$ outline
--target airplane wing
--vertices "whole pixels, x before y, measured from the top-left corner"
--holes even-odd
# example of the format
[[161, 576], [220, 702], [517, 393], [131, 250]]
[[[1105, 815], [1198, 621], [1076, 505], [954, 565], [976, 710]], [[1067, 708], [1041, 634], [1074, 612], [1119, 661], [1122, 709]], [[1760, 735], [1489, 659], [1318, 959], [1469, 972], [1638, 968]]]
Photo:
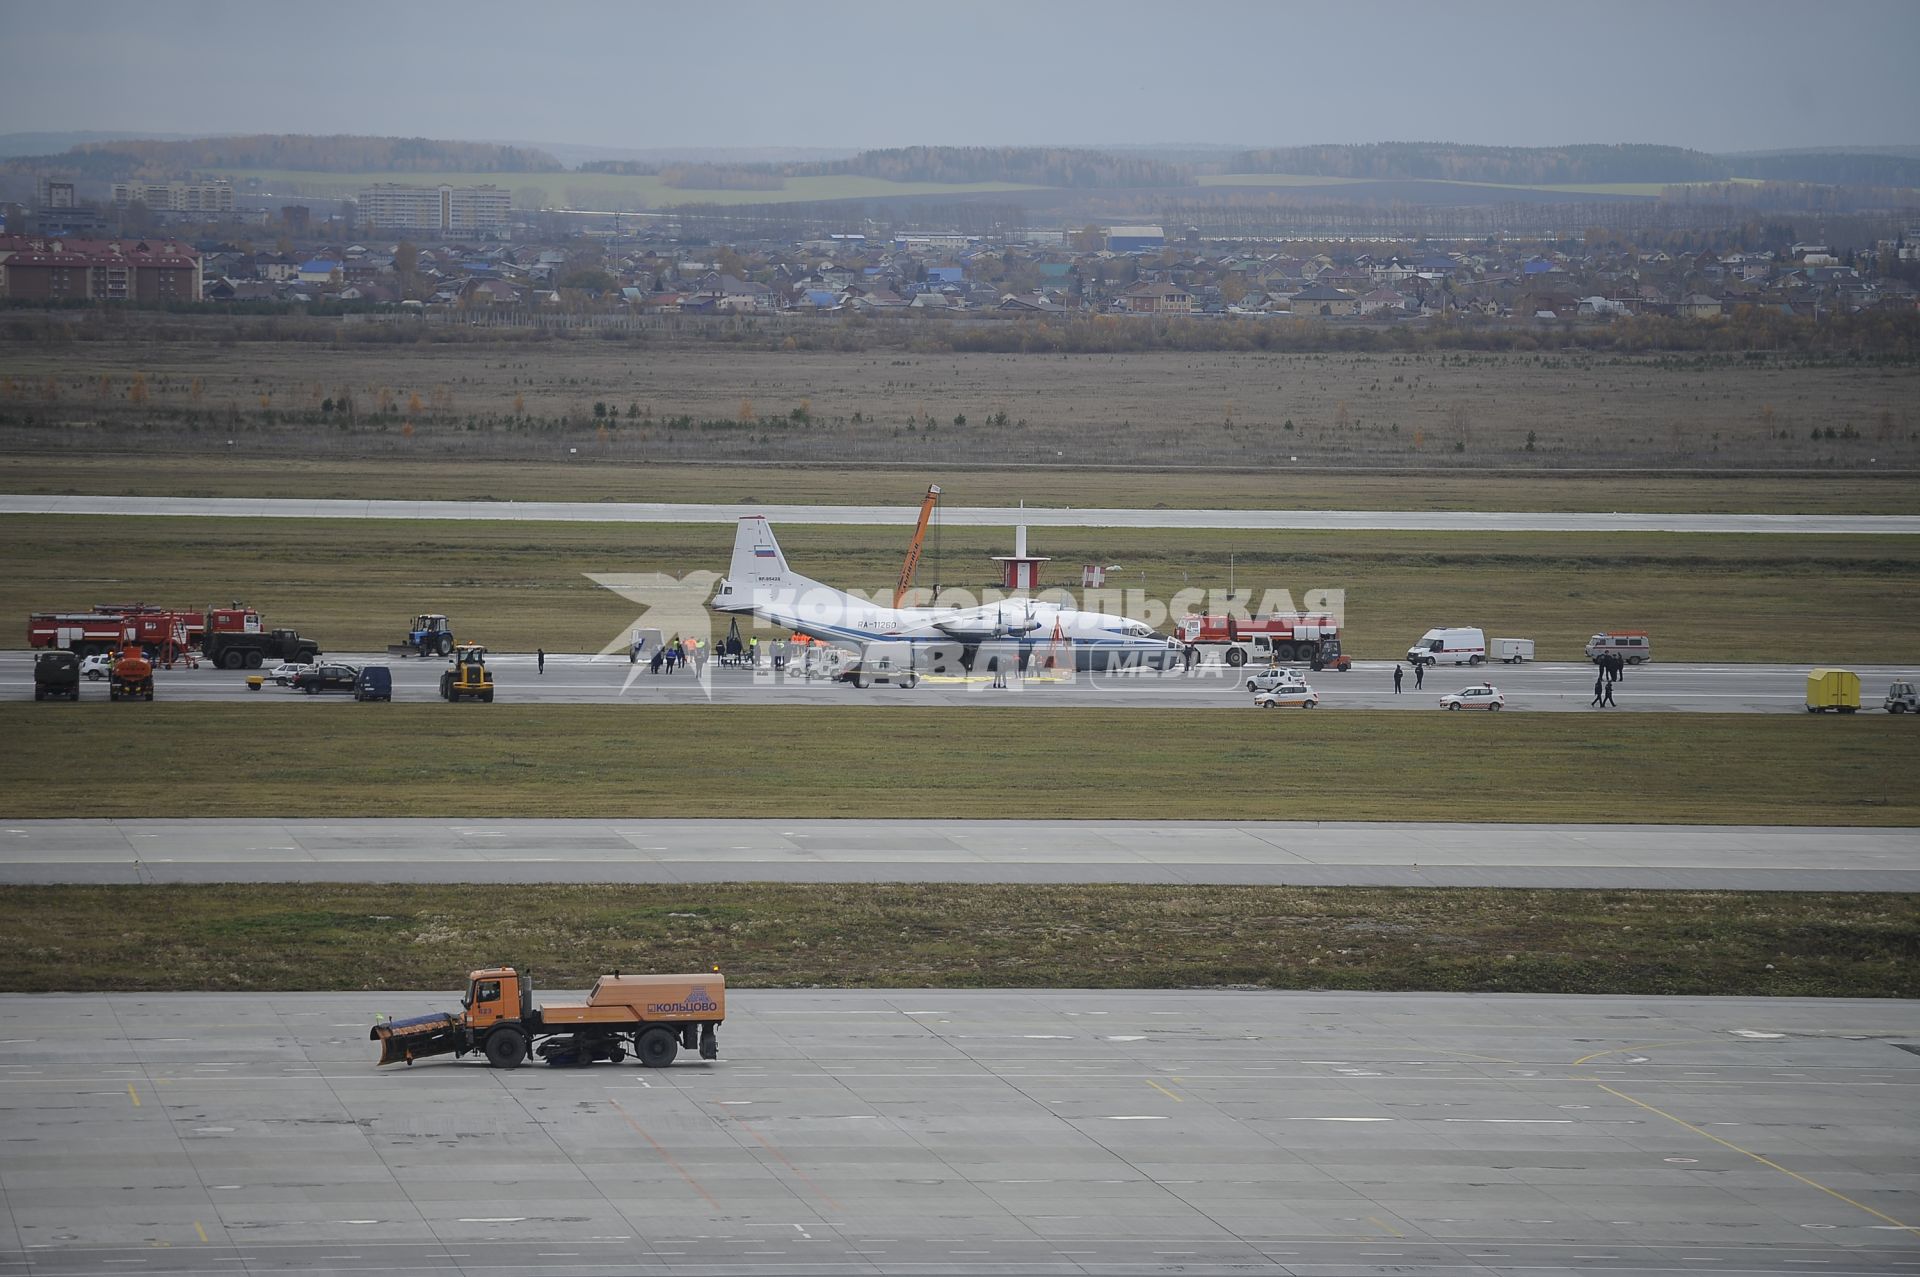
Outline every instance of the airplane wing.
[[976, 643], [1001, 638], [1022, 636], [1040, 628], [1042, 622], [1017, 609], [1010, 616], [1006, 609], [995, 607], [969, 610], [933, 620], [931, 624], [943, 634], [958, 641]]

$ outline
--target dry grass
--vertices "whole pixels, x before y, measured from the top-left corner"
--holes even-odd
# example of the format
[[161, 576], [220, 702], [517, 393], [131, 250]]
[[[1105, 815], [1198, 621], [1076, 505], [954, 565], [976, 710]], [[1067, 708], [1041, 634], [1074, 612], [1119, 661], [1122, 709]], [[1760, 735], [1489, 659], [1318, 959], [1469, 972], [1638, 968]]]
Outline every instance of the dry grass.
[[[1051, 580], [1075, 581], [1079, 563], [1121, 564], [1112, 583], [1166, 602], [1183, 589], [1226, 590], [1231, 552], [1235, 584], [1253, 603], [1282, 588], [1301, 606], [1312, 589], [1345, 589], [1348, 652], [1362, 658], [1396, 657], [1431, 624], [1461, 623], [1537, 639], [1540, 659], [1577, 659], [1586, 636], [1609, 625], [1649, 628], [1665, 660], [1905, 661], [1913, 656], [1910, 582], [1920, 577], [1920, 538], [1634, 535], [1313, 533], [1048, 528], [1034, 532], [1033, 550], [1055, 556]], [[10, 570], [0, 581], [0, 618], [137, 598], [183, 606], [241, 598], [335, 651], [382, 650], [417, 611], [442, 612], [500, 650], [598, 651], [634, 620], [635, 606], [587, 579], [586, 573], [726, 571], [734, 532], [725, 525], [440, 522], [11, 516], [0, 519], [0, 549]], [[844, 587], [884, 589], [896, 578], [908, 533], [898, 528], [793, 526], [781, 528], [782, 545], [798, 571]], [[955, 528], [938, 531], [922, 561], [920, 581], [976, 589], [993, 581], [990, 555], [1008, 552], [1008, 530]], [[1781, 615], [1816, 607], [1819, 626], [1781, 625]], [[1086, 600], [1117, 611], [1132, 604], [1112, 597]], [[1165, 613], [1145, 610], [1141, 618], [1164, 626]], [[24, 645], [23, 626], [3, 641]]]
[[930, 481], [942, 484], [948, 506], [998, 504], [1025, 499], [1030, 505], [1123, 508], [1613, 511], [1628, 512], [1920, 514], [1920, 485], [1911, 474], [1757, 475], [1552, 472], [1543, 470], [1362, 472], [1307, 469], [1110, 468], [1063, 464], [988, 468], [946, 465], [882, 466], [654, 463], [602, 456], [590, 446], [586, 455], [566, 461], [437, 461], [427, 465], [386, 460], [267, 460], [257, 456], [0, 454], [0, 491], [23, 494], [337, 499], [848, 504], [914, 506]]
[[1896, 717], [1661, 715], [1253, 715], [1239, 721], [1258, 731], [1228, 731], [1218, 710], [1008, 709], [1010, 730], [996, 730], [972, 710], [959, 731], [953, 710], [882, 703], [828, 707], [629, 706], [294, 703], [107, 705], [0, 704], [0, 755], [9, 784], [0, 803], [2, 817], [679, 817], [683, 816], [1375, 820], [1920, 825], [1920, 733]]
[[[1164, 352], [1069, 356], [764, 349], [779, 338], [756, 334], [741, 343], [589, 340], [469, 346], [139, 340], [137, 331], [123, 339], [58, 346], [16, 344], [4, 350], [12, 390], [0, 394], [16, 449], [228, 452], [259, 457], [565, 458], [569, 447], [612, 460], [931, 464], [1034, 463], [1191, 464], [1274, 473], [1293, 465], [1901, 468], [1920, 464], [1920, 367], [1832, 362], [1567, 355], [1345, 355]], [[362, 418], [347, 430], [322, 405], [347, 394]], [[602, 441], [592, 407], [599, 401], [621, 415]], [[144, 405], [130, 402], [134, 377], [145, 375]], [[367, 420], [385, 394], [396, 415]], [[1060, 499], [1042, 480], [1024, 495]], [[167, 414], [197, 413], [197, 431]], [[684, 414], [695, 424], [676, 430], [663, 423]], [[1810, 439], [1830, 426], [1843, 438]]]
[[[126, 990], [449, 990], [441, 1002], [450, 1007], [470, 968], [497, 961], [533, 970], [542, 988], [583, 988], [604, 971], [721, 967], [735, 987], [1231, 987], [1721, 996], [1913, 997], [1920, 994], [1920, 902], [1910, 895], [1089, 886], [801, 886], [750, 884], [683, 886], [514, 886], [509, 910], [465, 887], [377, 884], [174, 887], [24, 887], [0, 896], [0, 922], [12, 941], [0, 985], [7, 992]], [[373, 999], [366, 1013], [414, 1014], [433, 1008]]]

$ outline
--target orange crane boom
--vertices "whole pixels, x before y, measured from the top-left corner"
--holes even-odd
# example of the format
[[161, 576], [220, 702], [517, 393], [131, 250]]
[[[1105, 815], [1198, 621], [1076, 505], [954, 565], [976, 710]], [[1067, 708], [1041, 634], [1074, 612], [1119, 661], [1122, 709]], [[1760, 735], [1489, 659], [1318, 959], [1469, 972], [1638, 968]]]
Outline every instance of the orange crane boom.
[[917, 524], [910, 543], [894, 595], [893, 606], [899, 608], [912, 585], [930, 518], [941, 492], [940, 486], [935, 484], [929, 486], [920, 511]]

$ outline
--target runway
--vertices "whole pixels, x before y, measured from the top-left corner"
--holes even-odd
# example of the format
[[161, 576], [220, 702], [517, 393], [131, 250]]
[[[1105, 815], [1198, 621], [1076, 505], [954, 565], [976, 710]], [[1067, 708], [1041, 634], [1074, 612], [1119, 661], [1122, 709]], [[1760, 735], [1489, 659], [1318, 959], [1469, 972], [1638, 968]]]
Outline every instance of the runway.
[[[1046, 527], [1260, 530], [1363, 530], [1469, 532], [1567, 532], [1607, 536], [1635, 532], [1806, 535], [1920, 535], [1920, 516], [1554, 512], [1122, 509], [1035, 507], [943, 507], [938, 518], [947, 526]], [[911, 526], [919, 514], [915, 507], [799, 504], [432, 501], [242, 498], [186, 498], [0, 494], [0, 514], [127, 515], [196, 517], [666, 523], [733, 523], [742, 515], [763, 515], [775, 523]]]
[[16, 821], [0, 824], [0, 883], [443, 882], [502, 884], [542, 882], [700, 883], [729, 881], [1209, 884], [1745, 890], [1920, 891], [1920, 830], [1834, 827], [1450, 824], [1440, 823], [869, 820], [450, 820], [418, 818], [329, 820], [228, 819]]
[[[620, 657], [550, 654], [542, 676], [531, 654], [490, 653], [499, 703], [830, 705], [1049, 706], [1214, 709], [1253, 713], [1244, 683], [1249, 671], [1213, 664], [1188, 672], [1034, 676], [998, 690], [987, 676], [931, 676], [911, 690], [887, 685], [864, 690], [798, 672], [711, 667], [711, 677], [654, 675]], [[1321, 699], [1318, 714], [1358, 708], [1437, 713], [1440, 694], [1484, 681], [1494, 682], [1508, 698], [1505, 713], [1558, 712], [1601, 713], [1590, 707], [1595, 672], [1586, 662], [1439, 668], [1428, 671], [1421, 689], [1408, 671], [1402, 695], [1392, 694], [1392, 662], [1362, 661], [1349, 671], [1306, 674]], [[1604, 712], [1804, 713], [1806, 665], [1683, 664], [1657, 663], [1630, 669], [1616, 689], [1617, 706]], [[345, 696], [303, 696], [272, 685], [251, 691], [244, 672], [202, 668], [157, 671], [158, 699], [304, 705], [317, 713], [332, 705], [343, 712], [380, 712], [381, 706], [354, 706]], [[446, 662], [342, 652], [327, 658], [353, 664], [380, 663], [393, 670], [395, 701], [438, 701], [438, 679]], [[31, 699], [32, 653], [0, 651], [0, 699]], [[1917, 672], [1911, 668], [1854, 665], [1862, 680], [1863, 710], [1878, 714], [1888, 682]], [[106, 684], [83, 684], [82, 700], [106, 700]]]
[[453, 991], [5, 997], [0, 1058], [0, 1268], [44, 1274], [289, 1272], [550, 1274], [1003, 1273], [1363, 1274], [1548, 1270], [1586, 1274], [1910, 1274], [1920, 1265], [1920, 1054], [1920, 1005], [1912, 1002], [1231, 992], [733, 991], [717, 1063], [501, 1071], [450, 1058], [376, 1071], [370, 1020], [455, 1007]]

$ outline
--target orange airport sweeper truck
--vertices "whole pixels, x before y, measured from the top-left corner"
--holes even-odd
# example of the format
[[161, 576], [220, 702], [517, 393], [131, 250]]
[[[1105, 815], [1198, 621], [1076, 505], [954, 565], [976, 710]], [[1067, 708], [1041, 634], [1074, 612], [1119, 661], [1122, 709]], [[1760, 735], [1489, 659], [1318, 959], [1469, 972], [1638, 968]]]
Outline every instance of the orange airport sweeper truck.
[[725, 1018], [725, 978], [720, 974], [634, 975], [608, 974], [597, 979], [584, 1005], [532, 1005], [532, 974], [501, 967], [472, 971], [460, 1011], [374, 1024], [368, 1038], [381, 1043], [380, 1066], [446, 1054], [482, 1053], [493, 1068], [518, 1068], [531, 1051], [551, 1066], [583, 1066], [602, 1060], [617, 1064], [631, 1051], [645, 1067], [670, 1066], [683, 1046], [709, 1060], [717, 1058], [717, 1028]]

